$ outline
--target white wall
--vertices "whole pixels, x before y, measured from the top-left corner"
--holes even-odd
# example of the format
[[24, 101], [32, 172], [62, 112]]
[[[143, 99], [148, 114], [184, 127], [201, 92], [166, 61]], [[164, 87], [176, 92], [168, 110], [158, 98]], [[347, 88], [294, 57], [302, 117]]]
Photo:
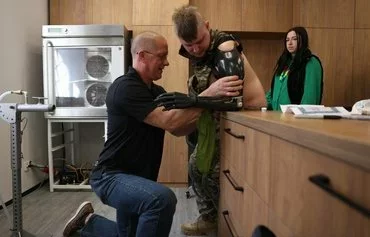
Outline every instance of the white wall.
[[[10, 90], [22, 89], [28, 91], [30, 96], [42, 96], [42, 64], [41, 29], [42, 25], [48, 24], [48, 0], [0, 0], [0, 93]], [[22, 113], [23, 117], [28, 118], [28, 123], [23, 135], [22, 144], [22, 150], [24, 155], [24, 159], [38, 163], [47, 164], [47, 150], [46, 127], [46, 121], [41, 113], [31, 112], [33, 113]], [[0, 118], [0, 192], [5, 202], [12, 199], [11, 173], [10, 164], [10, 125]], [[35, 169], [27, 172], [22, 172], [22, 190], [25, 191], [34, 186], [48, 176]], [[20, 96], [9, 96], [6, 102], [14, 102], [18, 103], [23, 102]], [[33, 99], [30, 103], [35, 103]]]

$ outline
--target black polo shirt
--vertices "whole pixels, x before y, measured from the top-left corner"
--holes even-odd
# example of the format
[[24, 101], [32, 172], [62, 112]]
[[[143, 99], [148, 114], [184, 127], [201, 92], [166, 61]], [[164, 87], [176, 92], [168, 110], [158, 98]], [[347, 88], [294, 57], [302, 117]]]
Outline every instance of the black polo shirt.
[[116, 170], [144, 177], [153, 180], [157, 180], [160, 165], [162, 157], [164, 137], [164, 130], [160, 128], [154, 127], [143, 122], [147, 115], [154, 110], [156, 106], [153, 100], [159, 95], [165, 92], [162, 87], [152, 83], [150, 88], [144, 83], [134, 68], [130, 67], [126, 74], [116, 79], [109, 88], [106, 99], [108, 115], [108, 138], [100, 155], [98, 164], [106, 170]]

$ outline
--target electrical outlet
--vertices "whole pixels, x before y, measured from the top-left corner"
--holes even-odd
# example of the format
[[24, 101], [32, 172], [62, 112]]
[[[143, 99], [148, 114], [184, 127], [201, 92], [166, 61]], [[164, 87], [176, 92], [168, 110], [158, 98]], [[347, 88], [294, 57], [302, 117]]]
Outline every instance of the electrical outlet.
[[25, 172], [29, 171], [29, 169], [31, 165], [31, 161], [27, 160], [24, 160], [23, 164], [23, 168]]

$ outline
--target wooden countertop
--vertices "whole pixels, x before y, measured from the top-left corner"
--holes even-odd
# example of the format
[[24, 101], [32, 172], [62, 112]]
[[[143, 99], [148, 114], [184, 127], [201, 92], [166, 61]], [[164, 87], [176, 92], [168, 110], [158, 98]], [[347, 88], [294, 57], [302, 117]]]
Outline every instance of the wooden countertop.
[[370, 171], [370, 121], [343, 119], [334, 120], [328, 119], [297, 119], [291, 114], [284, 114], [279, 112], [241, 111], [239, 112], [225, 112], [222, 117], [236, 122], [266, 133], [330, 156], [356, 166], [365, 170]]

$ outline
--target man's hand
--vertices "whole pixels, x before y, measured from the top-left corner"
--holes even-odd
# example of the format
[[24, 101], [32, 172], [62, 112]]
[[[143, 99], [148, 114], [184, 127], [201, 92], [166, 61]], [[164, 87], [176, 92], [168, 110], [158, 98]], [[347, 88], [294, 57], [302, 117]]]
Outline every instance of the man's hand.
[[169, 93], [164, 93], [158, 96], [154, 101], [157, 105], [159, 107], [163, 106], [165, 111], [173, 109], [180, 109], [192, 107], [196, 104], [197, 101], [197, 97], [192, 97], [182, 93], [178, 92], [171, 92]]
[[243, 88], [243, 80], [241, 80], [236, 76], [227, 76], [222, 78], [221, 78], [212, 82], [210, 86], [204, 91], [199, 95], [202, 96], [223, 97], [232, 97], [239, 96], [240, 92]]

